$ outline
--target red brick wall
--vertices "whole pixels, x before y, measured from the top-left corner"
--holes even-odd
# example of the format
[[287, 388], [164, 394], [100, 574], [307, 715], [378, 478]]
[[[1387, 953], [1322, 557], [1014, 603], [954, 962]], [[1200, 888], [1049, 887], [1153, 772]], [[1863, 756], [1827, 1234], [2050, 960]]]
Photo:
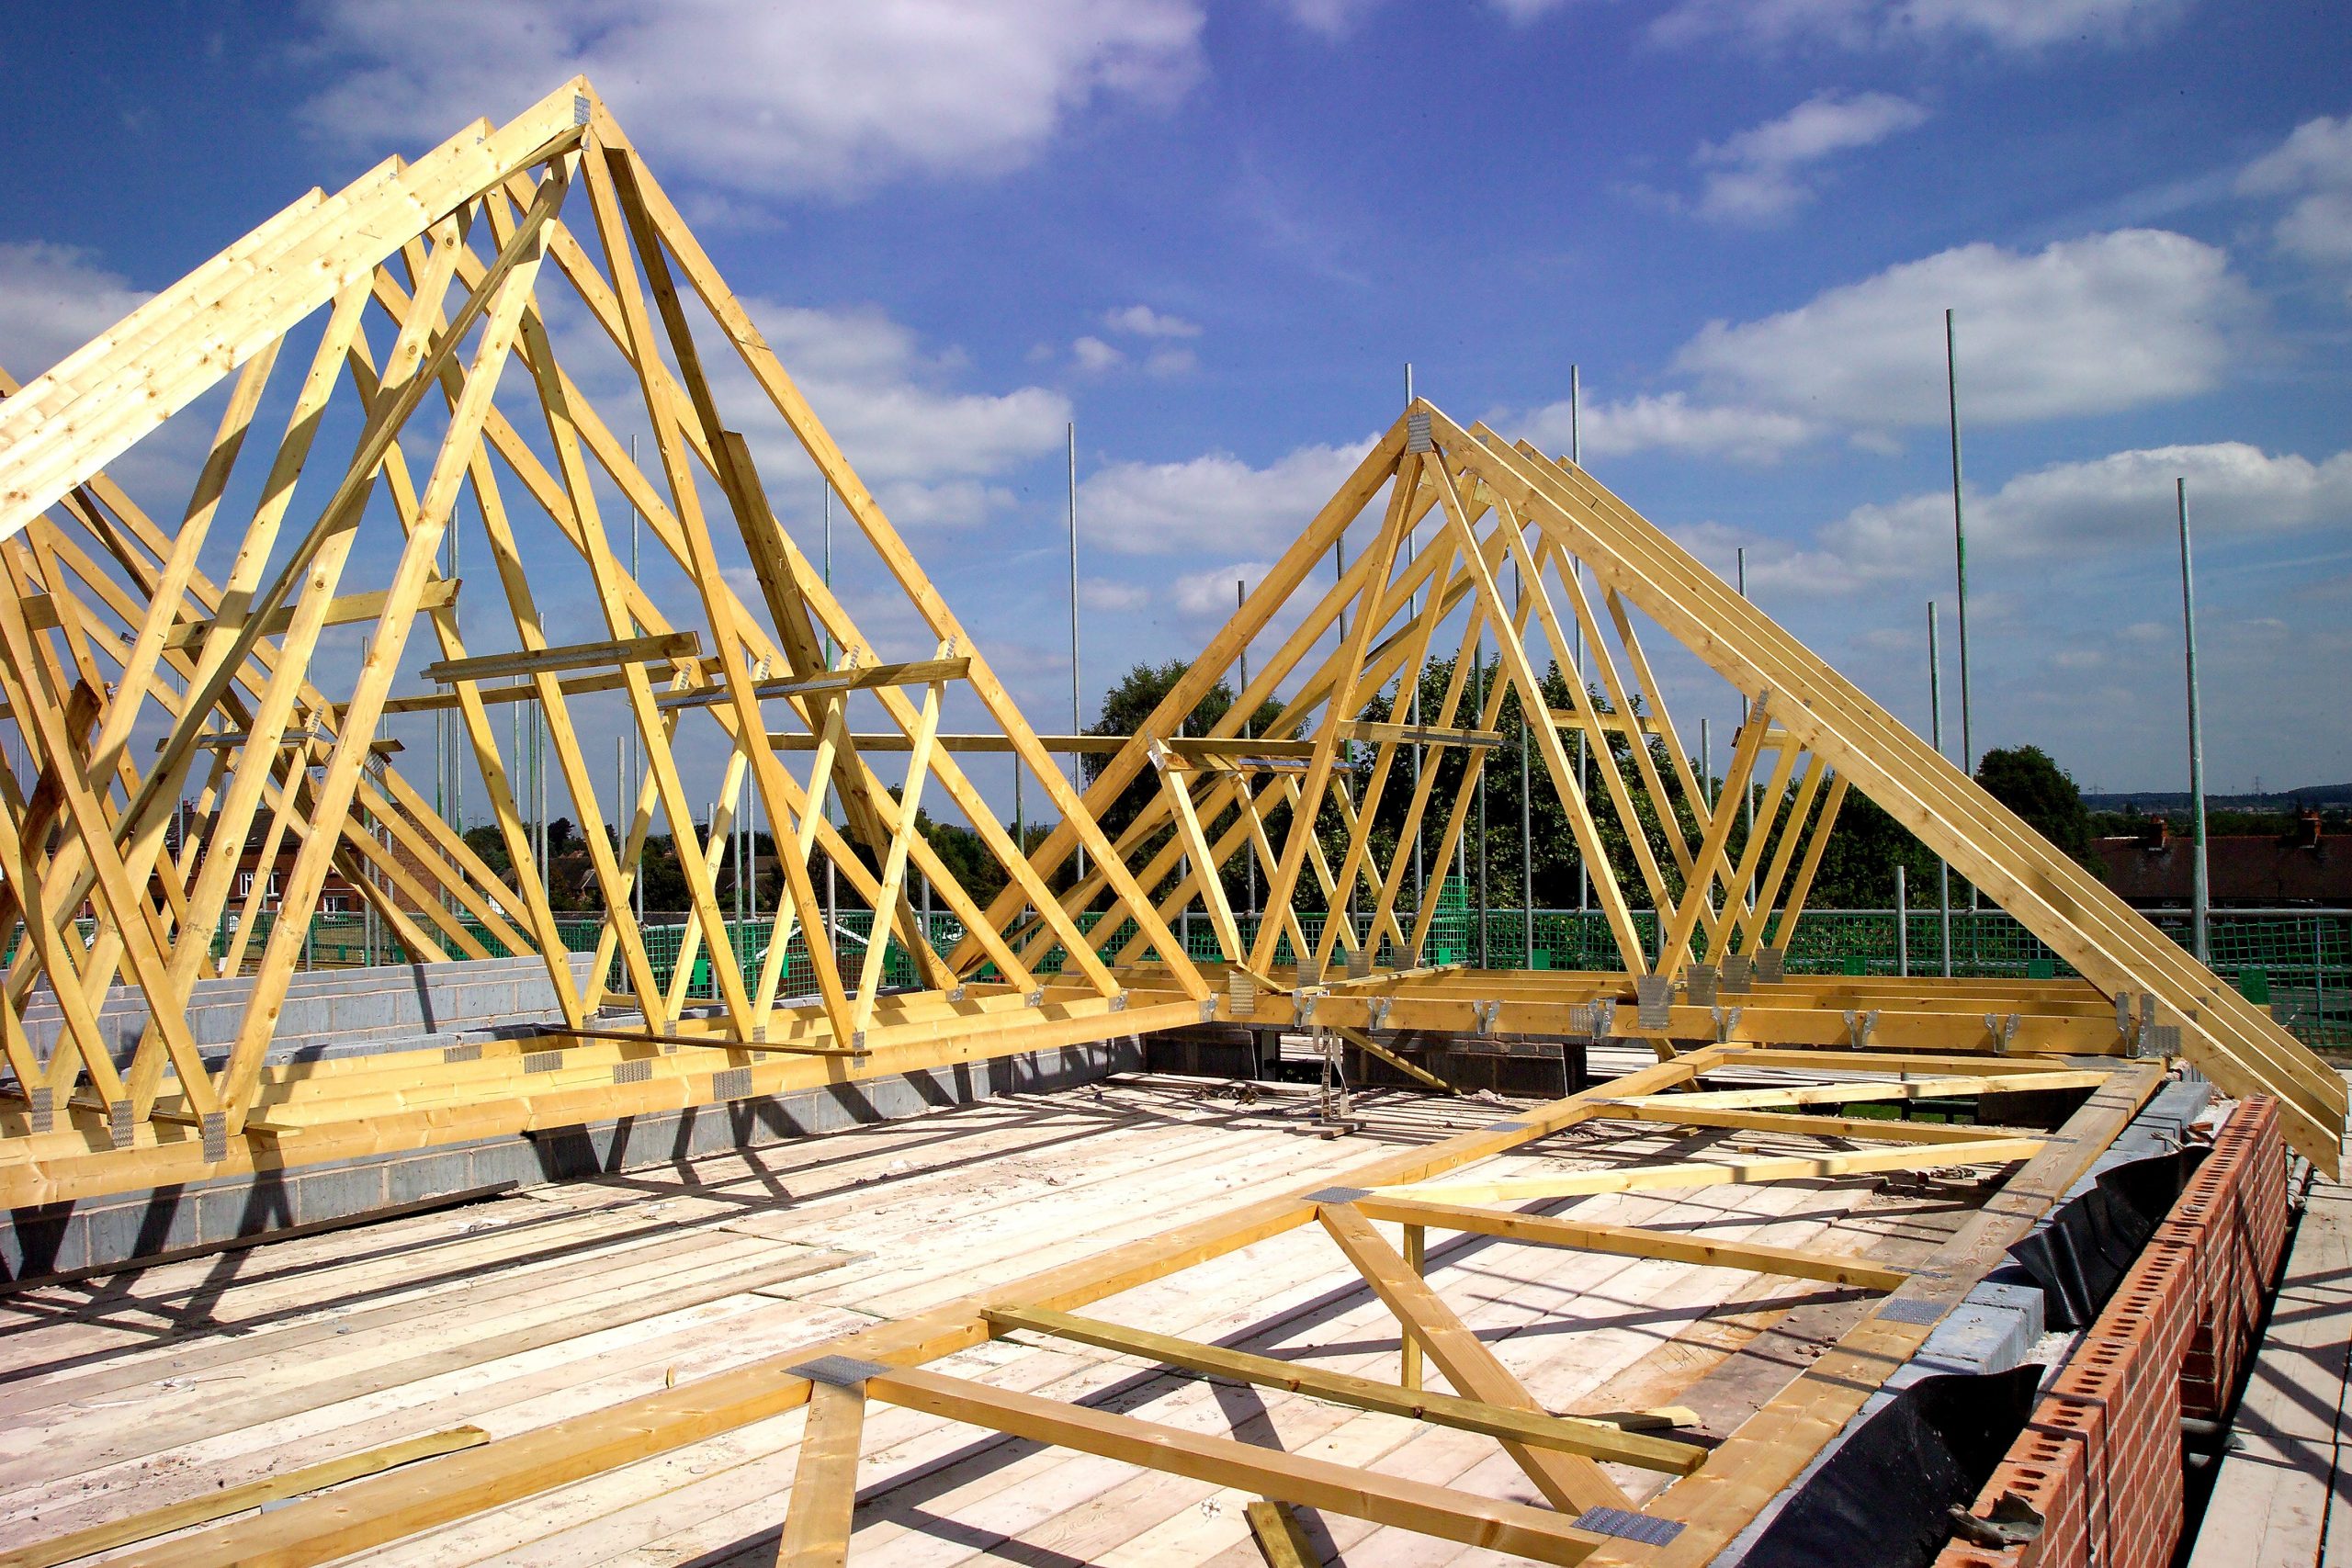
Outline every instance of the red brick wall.
[[1977, 1501], [1975, 1512], [1987, 1517], [2004, 1494], [2016, 1493], [2045, 1517], [2042, 1539], [2031, 1546], [1993, 1551], [1955, 1541], [1938, 1557], [1936, 1568], [2158, 1568], [2171, 1560], [2182, 1529], [2183, 1494], [2179, 1416], [2214, 1416], [2252, 1347], [2266, 1285], [2275, 1272], [2289, 1224], [2286, 1169], [2275, 1100], [2256, 1096], [2239, 1103], [2217, 1134], [2213, 1150], [2081, 1343]]

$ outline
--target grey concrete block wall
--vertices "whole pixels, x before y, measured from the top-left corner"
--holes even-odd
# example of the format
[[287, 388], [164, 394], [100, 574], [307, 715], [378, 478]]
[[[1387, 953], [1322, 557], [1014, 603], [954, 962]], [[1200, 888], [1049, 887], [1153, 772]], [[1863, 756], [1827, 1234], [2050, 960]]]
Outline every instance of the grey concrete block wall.
[[[418, 1044], [418, 1037], [556, 1015], [556, 997], [543, 960], [529, 956], [307, 972], [293, 976], [280, 1011], [268, 1058], [275, 1063]], [[243, 1025], [255, 983], [247, 976], [198, 980], [185, 1013], [194, 1041], [209, 1061], [219, 1062]], [[99, 1012], [100, 1031], [119, 1060], [126, 1063], [150, 1017], [145, 998], [132, 987], [112, 988]], [[43, 991], [29, 999], [24, 1015], [28, 1034], [44, 1058], [62, 1033], [62, 1020], [53, 998]], [[594, 954], [569, 955], [575, 983], [584, 983]]]
[[695, 1158], [910, 1117], [1007, 1094], [1046, 1092], [1145, 1068], [1143, 1044], [1133, 1036], [851, 1084], [483, 1141], [13, 1212], [0, 1235], [0, 1278], [16, 1280], [117, 1263], [163, 1251], [354, 1217], [421, 1200], [668, 1167]]

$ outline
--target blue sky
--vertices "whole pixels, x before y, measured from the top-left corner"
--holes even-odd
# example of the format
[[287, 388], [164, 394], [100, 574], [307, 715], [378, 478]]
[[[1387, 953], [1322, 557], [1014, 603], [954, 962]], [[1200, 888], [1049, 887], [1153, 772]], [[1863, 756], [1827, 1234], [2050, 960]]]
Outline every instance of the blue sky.
[[[2219, 788], [2352, 778], [2352, 34], [2339, 5], [2173, 0], [1509, 0], [1435, 6], [1396, 0], [891, 0], [865, 6], [379, 0], [373, 5], [40, 7], [14, 15], [0, 56], [15, 114], [0, 179], [0, 361], [28, 376], [315, 183], [334, 187], [390, 151], [419, 152], [478, 114], [499, 118], [587, 70], [941, 584], [1046, 729], [1066, 723], [1069, 681], [1061, 618], [1064, 423], [1079, 425], [1088, 694], [1136, 659], [1182, 656], [1213, 633], [1238, 577], [1273, 557], [1400, 405], [1406, 360], [1423, 397], [1565, 449], [1568, 366], [1581, 367], [1587, 466], [1722, 570], [1745, 544], [1757, 598], [1906, 719], [1925, 728], [1924, 601], [1951, 595], [1941, 310], [1957, 309], [1971, 508], [1977, 744], [2042, 743], [2089, 786], [2167, 789], [2184, 782], [2172, 477], [2186, 474], [2199, 525], [2211, 775]], [[1732, 710], [1679, 660], [1666, 678], [1701, 713]]]

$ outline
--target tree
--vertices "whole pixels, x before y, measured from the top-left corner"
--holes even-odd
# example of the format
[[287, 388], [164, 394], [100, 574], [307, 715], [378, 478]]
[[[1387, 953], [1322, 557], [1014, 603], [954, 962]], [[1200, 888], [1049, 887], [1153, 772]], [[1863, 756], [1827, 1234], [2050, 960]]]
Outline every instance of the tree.
[[[1824, 852], [1807, 903], [1810, 908], [1884, 908], [1893, 907], [1894, 869], [1898, 863], [1905, 868], [1908, 902], [1917, 908], [1937, 897], [1937, 856], [1890, 815], [1857, 791], [1848, 793]], [[1954, 877], [1955, 892], [1964, 895], [1966, 884]]]
[[2079, 863], [2093, 866], [2090, 815], [2074, 781], [2037, 745], [1988, 750], [1980, 760], [1976, 774], [1978, 784], [2057, 848]]
[[[1105, 693], [1099, 719], [1085, 731], [1092, 736], [1125, 738], [1140, 728], [1190, 670], [1187, 661], [1170, 660], [1159, 666], [1139, 662]], [[1114, 838], [1133, 821], [1159, 790], [1159, 779], [1148, 772], [1134, 782], [1098, 817], [1105, 831]], [[1229, 684], [1220, 679], [1198, 700], [1185, 719], [1182, 729], [1185, 735], [1204, 736], [1229, 712], [1237, 697]], [[1280, 716], [1279, 706], [1267, 701], [1252, 715], [1251, 733], [1263, 736]], [[1108, 760], [1105, 754], [1086, 753], [1081, 761], [1082, 775], [1089, 785], [1102, 773]]]

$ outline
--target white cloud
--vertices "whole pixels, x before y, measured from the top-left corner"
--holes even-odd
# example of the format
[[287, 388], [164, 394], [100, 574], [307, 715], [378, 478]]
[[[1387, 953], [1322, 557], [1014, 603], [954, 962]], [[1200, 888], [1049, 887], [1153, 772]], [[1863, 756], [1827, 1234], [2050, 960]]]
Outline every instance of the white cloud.
[[113, 325], [150, 297], [147, 292], [132, 288], [125, 278], [103, 267], [90, 253], [69, 246], [33, 242], [0, 243], [0, 364], [20, 381], [29, 381]]
[[[1806, 421], [1787, 412], [1744, 406], [1694, 405], [1679, 391], [1657, 396], [1642, 395], [1623, 402], [1586, 402], [1579, 411], [1577, 447], [1586, 457], [1621, 456], [1649, 448], [1752, 461], [1770, 461], [1813, 437], [1815, 430]], [[1563, 400], [1518, 415], [1501, 412], [1488, 416], [1487, 423], [1563, 455], [1571, 449], [1570, 407]]]
[[1328, 38], [1340, 39], [1351, 34], [1361, 21], [1381, 4], [1383, 0], [1280, 0], [1282, 6], [1298, 25]]
[[2300, 198], [2277, 223], [2273, 233], [2281, 248], [2318, 263], [2352, 262], [2352, 114], [2340, 118], [2319, 117], [2302, 123], [2277, 148], [2247, 166], [2237, 182], [2241, 193], [2256, 196], [2287, 196]]
[[1127, 356], [1122, 350], [1095, 336], [1086, 335], [1075, 340], [1072, 345], [1072, 357], [1080, 370], [1089, 373], [1099, 373], [1124, 364]]
[[[20, 382], [30, 382], [95, 338], [107, 332], [150, 298], [85, 249], [40, 242], [0, 243], [0, 365]], [[107, 474], [154, 513], [178, 516], [206, 456], [228, 383], [227, 378], [176, 417], [167, 421], [108, 462]], [[283, 356], [275, 376], [282, 383], [289, 375]]]
[[2340, 118], [2317, 117], [2301, 124], [2277, 148], [2250, 164], [2238, 178], [2239, 188], [2247, 194], [2288, 195], [2313, 186], [2352, 186], [2352, 114]]
[[894, 525], [901, 528], [952, 528], [978, 526], [996, 512], [1011, 507], [1016, 499], [1010, 490], [967, 479], [929, 485], [909, 481], [886, 482], [876, 486], [876, 498]]
[[349, 73], [302, 107], [305, 123], [332, 141], [374, 149], [390, 136], [435, 143], [477, 116], [505, 117], [571, 73], [585, 72], [661, 170], [678, 169], [709, 184], [760, 192], [853, 193], [902, 175], [994, 175], [1032, 159], [1067, 118], [1098, 100], [1172, 101], [1200, 75], [1202, 6], [1186, 0], [322, 0], [311, 59], [349, 63]]
[[1085, 579], [1080, 584], [1080, 599], [1083, 608], [1112, 613], [1132, 613], [1145, 609], [1150, 602], [1150, 591], [1143, 585], [1101, 579]]
[[1154, 351], [1146, 361], [1146, 370], [1154, 376], [1166, 378], [1188, 374], [1198, 367], [1197, 355], [1190, 347], [1164, 346]]
[[1766, 48], [1819, 42], [1853, 50], [1920, 42], [1976, 44], [2022, 53], [2080, 41], [2114, 46], [2149, 37], [2184, 14], [2192, 0], [1684, 0], [1655, 23], [1654, 31], [1664, 41], [1682, 43], [1721, 34]]
[[1376, 437], [1368, 436], [1356, 445], [1301, 446], [1264, 468], [1254, 468], [1230, 454], [1214, 453], [1179, 463], [1121, 462], [1102, 468], [1080, 483], [1080, 525], [1091, 537], [1122, 553], [1165, 554], [1200, 550], [1237, 550], [1293, 539], [1354, 469]]
[[2275, 232], [2280, 246], [2313, 261], [2335, 263], [2352, 261], [2352, 192], [2332, 191], [2307, 196], [2278, 223]]
[[752, 301], [752, 314], [844, 448], [869, 478], [930, 480], [1000, 473], [1017, 462], [1059, 448], [1071, 410], [1065, 397], [1044, 388], [1025, 387], [1000, 395], [954, 391], [944, 385], [960, 363], [954, 354], [924, 357], [912, 331], [875, 307], [830, 311]]
[[1824, 91], [1782, 116], [1701, 148], [1694, 161], [1708, 172], [1695, 211], [1703, 218], [1739, 223], [1762, 223], [1782, 219], [1814, 194], [1800, 175], [1803, 170], [1836, 154], [1866, 147], [1924, 123], [1928, 111], [1907, 99], [1875, 91], [1844, 97]]
[[1678, 354], [1675, 367], [1696, 376], [1720, 397], [1867, 428], [1940, 423], [1945, 418], [1943, 310], [1956, 310], [1963, 416], [1994, 423], [2108, 412], [2199, 393], [2217, 384], [2231, 360], [2236, 328], [2252, 315], [2252, 298], [2219, 248], [2166, 231], [2128, 230], [2057, 243], [2030, 255], [1980, 243], [1897, 265], [1859, 283], [1831, 288], [1795, 310], [1740, 325], [1713, 321]]
[[[1968, 495], [1966, 515], [1972, 559], [2078, 564], [2104, 553], [2139, 549], [2161, 556], [2172, 547], [2175, 520], [2174, 479], [2186, 479], [2193, 526], [2200, 539], [2227, 539], [2284, 533], [2320, 525], [2352, 526], [2352, 450], [2315, 462], [2294, 454], [2272, 455], [2244, 442], [2126, 450], [2093, 459], [2056, 464], [2016, 477], [1990, 493]], [[1940, 580], [1951, 570], [1951, 499], [1947, 490], [1860, 507], [1827, 525], [1804, 547], [1748, 538], [1751, 581], [1796, 593], [1851, 593], [1895, 583]], [[1714, 536], [1702, 536], [1709, 548], [1692, 545], [1706, 559], [1728, 553]]]
[[1521, 26], [1528, 25], [1559, 8], [1566, 0], [1490, 0], [1491, 5], [1512, 24]]
[[[1012, 492], [990, 482], [1029, 459], [1060, 450], [1071, 408], [1064, 395], [1043, 387], [1023, 387], [1000, 394], [960, 390], [954, 383], [965, 367], [958, 353], [924, 354], [913, 331], [874, 306], [826, 311], [752, 299], [745, 306], [834, 438], [896, 523], [914, 526], [968, 526], [1013, 503]], [[722, 407], [758, 440], [763, 472], [774, 479], [806, 461], [740, 365], [731, 359], [711, 361]]]
[[[1177, 608], [1187, 615], [1224, 619], [1238, 610], [1236, 583], [1252, 586], [1272, 568], [1270, 561], [1244, 560], [1180, 576], [1173, 584], [1172, 597]], [[1299, 597], [1293, 597], [1292, 613], [1298, 614]]]
[[1147, 305], [1139, 303], [1106, 312], [1102, 319], [1104, 326], [1114, 332], [1148, 338], [1191, 338], [1200, 336], [1202, 329], [1198, 324], [1174, 315], [1156, 311]]

